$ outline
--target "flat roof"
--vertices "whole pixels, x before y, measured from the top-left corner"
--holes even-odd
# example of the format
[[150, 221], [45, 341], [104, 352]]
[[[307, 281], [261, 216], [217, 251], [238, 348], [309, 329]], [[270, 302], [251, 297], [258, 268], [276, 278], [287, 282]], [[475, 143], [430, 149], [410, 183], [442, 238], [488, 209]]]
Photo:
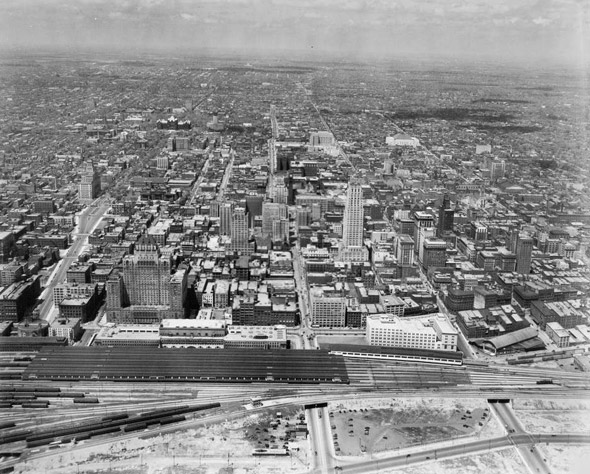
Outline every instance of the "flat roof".
[[142, 347], [103, 347], [97, 346], [81, 347], [44, 348], [23, 373], [23, 379], [34, 379], [57, 380], [62, 379], [163, 381], [226, 382], [240, 382], [348, 383], [348, 373], [342, 356], [330, 354], [326, 351], [234, 349], [177, 349]]
[[366, 345], [344, 344], [322, 344], [322, 349], [324, 349], [331, 353], [336, 352], [354, 352], [364, 354], [387, 354], [407, 356], [413, 356], [439, 358], [444, 358], [456, 360], [462, 360], [463, 356], [463, 353], [459, 351], [453, 351], [431, 350], [393, 347]]

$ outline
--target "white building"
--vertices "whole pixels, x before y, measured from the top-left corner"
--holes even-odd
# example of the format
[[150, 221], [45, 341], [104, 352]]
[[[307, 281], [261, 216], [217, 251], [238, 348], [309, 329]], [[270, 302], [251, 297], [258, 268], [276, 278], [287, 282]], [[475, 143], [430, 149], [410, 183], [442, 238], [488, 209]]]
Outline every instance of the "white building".
[[152, 324], [128, 324], [130, 325], [121, 324], [116, 326], [106, 327], [101, 328], [94, 340], [93, 345], [102, 346], [143, 346], [160, 347], [160, 342], [159, 329], [158, 325]]
[[559, 322], [548, 322], [546, 325], [546, 333], [556, 345], [560, 348], [569, 347], [569, 342], [570, 336], [568, 331], [563, 328]]
[[366, 326], [366, 339], [369, 344], [379, 346], [424, 349], [436, 350], [438, 346], [436, 333], [434, 329], [420, 320], [412, 319], [403, 319], [390, 315], [376, 315], [367, 317]]
[[386, 144], [390, 146], [406, 146], [414, 148], [417, 148], [420, 144], [418, 139], [405, 134], [400, 133], [393, 136], [386, 137]]
[[283, 325], [265, 326], [239, 326], [231, 325], [227, 327], [228, 333], [224, 339], [224, 348], [241, 348], [264, 349], [285, 349], [287, 346], [287, 327]]
[[313, 288], [310, 292], [311, 313], [312, 321], [312, 325], [316, 325], [322, 327], [345, 327], [346, 303], [346, 297], [331, 295], [320, 288]]
[[458, 331], [452, 325], [446, 317], [440, 315], [440, 317], [435, 318], [433, 321], [433, 327], [436, 333], [440, 350], [456, 351], [458, 342]]
[[363, 197], [362, 185], [359, 181], [351, 180], [348, 185], [346, 202], [343, 223], [343, 237], [341, 246], [339, 250], [339, 260], [345, 262], [360, 262], [367, 261], [368, 257], [368, 251], [363, 244], [364, 220]]

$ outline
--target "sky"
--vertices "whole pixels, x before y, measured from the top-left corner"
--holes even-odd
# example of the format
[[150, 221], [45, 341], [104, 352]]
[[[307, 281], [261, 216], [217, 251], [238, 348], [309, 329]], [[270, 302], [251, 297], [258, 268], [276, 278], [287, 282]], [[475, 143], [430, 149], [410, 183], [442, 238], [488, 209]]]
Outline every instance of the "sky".
[[0, 0], [0, 48], [51, 48], [55, 47], [100, 48], [153, 51], [196, 51], [217, 48], [248, 52], [294, 51], [312, 55], [335, 54], [352, 58], [409, 56], [502, 58], [509, 60], [563, 61], [577, 64], [590, 59], [590, 0]]

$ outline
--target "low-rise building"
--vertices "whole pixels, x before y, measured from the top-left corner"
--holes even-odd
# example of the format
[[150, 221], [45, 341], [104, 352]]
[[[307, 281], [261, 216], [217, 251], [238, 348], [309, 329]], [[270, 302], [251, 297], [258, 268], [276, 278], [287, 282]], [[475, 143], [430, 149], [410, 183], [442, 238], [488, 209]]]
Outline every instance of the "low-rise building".
[[68, 319], [60, 318], [50, 325], [49, 330], [49, 336], [53, 337], [64, 338], [68, 339], [68, 344], [72, 345], [75, 341], [79, 340], [84, 331], [81, 326], [81, 320], [78, 318], [72, 318]]
[[569, 340], [570, 336], [568, 331], [563, 328], [558, 322], [550, 322], [546, 324], [546, 330], [547, 334], [554, 343], [560, 348], [569, 347]]
[[141, 346], [160, 347], [160, 338], [158, 325], [138, 324], [136, 325], [119, 325], [111, 327], [105, 327], [100, 330], [94, 340], [93, 345], [102, 346]]

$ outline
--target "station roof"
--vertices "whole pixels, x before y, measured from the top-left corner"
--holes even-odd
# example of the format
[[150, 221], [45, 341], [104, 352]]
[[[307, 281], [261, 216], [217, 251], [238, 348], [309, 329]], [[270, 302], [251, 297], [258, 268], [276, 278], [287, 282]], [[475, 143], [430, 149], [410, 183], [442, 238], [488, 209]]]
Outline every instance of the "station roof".
[[205, 382], [254, 382], [345, 383], [349, 381], [343, 356], [330, 354], [326, 351], [233, 349], [157, 349], [149, 347], [81, 347], [43, 348], [23, 374], [23, 379], [36, 379], [57, 380], [61, 379], [162, 381]]

